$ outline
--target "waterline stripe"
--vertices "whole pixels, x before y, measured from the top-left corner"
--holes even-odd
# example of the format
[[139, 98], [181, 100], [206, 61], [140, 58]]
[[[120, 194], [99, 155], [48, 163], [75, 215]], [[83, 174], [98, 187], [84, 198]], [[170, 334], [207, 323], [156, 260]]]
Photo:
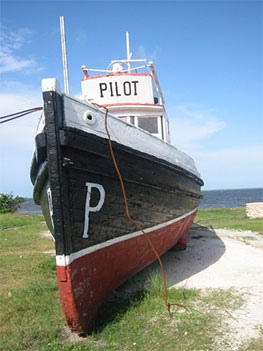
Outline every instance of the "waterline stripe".
[[[140, 231], [136, 231], [136, 232], [118, 237], [104, 242], [73, 253], [69, 255], [57, 255], [56, 258], [56, 265], [59, 266], [66, 266], [73, 262], [75, 260], [88, 254], [115, 244], [121, 242], [128, 240], [135, 237], [143, 235], [144, 234]], [[178, 222], [183, 219], [193, 214], [199, 208], [195, 208], [195, 209], [184, 215], [155, 226], [145, 229], [145, 233], [149, 233], [170, 225], [171, 224]]]

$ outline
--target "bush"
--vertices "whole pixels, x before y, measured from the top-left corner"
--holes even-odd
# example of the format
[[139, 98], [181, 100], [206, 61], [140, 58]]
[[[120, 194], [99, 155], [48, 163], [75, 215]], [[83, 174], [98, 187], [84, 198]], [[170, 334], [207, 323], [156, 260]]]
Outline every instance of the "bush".
[[24, 199], [25, 198], [16, 196], [15, 199], [12, 194], [13, 193], [7, 194], [0, 193], [0, 213], [14, 212], [19, 206], [20, 203], [24, 201]]

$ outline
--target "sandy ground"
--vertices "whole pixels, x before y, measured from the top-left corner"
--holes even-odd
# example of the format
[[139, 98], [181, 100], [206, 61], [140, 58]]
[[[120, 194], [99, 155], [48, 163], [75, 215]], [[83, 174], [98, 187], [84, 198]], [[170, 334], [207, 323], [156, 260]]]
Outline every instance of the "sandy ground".
[[[191, 239], [185, 251], [170, 251], [162, 257], [167, 279], [174, 287], [179, 287], [203, 289], [211, 288], [214, 289], [222, 289], [235, 288], [242, 297], [245, 302], [240, 309], [232, 311], [224, 322], [224, 330], [226, 339], [231, 340], [231, 351], [238, 350], [241, 343], [251, 338], [256, 338], [260, 335], [259, 326], [263, 327], [263, 237], [249, 231], [235, 231], [219, 229], [217, 230], [212, 230], [205, 229], [194, 224], [191, 229]], [[148, 274], [152, 270], [158, 270], [158, 264], [154, 263], [145, 270], [143, 274]], [[219, 346], [218, 350], [224, 349]]]
[[[245, 302], [240, 309], [231, 312], [232, 317], [225, 321], [228, 337], [232, 342], [232, 350], [238, 350], [238, 346], [247, 339], [259, 336], [259, 326], [263, 327], [263, 237], [248, 231], [244, 232], [218, 229], [220, 230], [208, 231], [194, 225], [191, 230], [192, 240], [189, 244], [188, 250], [177, 254], [185, 264], [176, 267], [171, 265], [167, 269], [168, 276], [172, 277], [178, 273], [186, 278], [174, 285], [178, 286], [182, 286], [190, 288], [219, 288], [226, 289], [232, 287], [238, 289]], [[193, 264], [201, 269], [189, 277], [184, 273]], [[202, 270], [202, 263], [207, 265]]]
[[[239, 345], [250, 338], [257, 338], [260, 334], [259, 328], [263, 326], [263, 237], [255, 233], [248, 231], [236, 231], [221, 229], [211, 229], [203, 228], [197, 225], [193, 225], [191, 229], [191, 240], [188, 245], [186, 250], [180, 251], [175, 251], [171, 250], [161, 257], [164, 265], [167, 280], [174, 287], [178, 287], [204, 289], [224, 289], [235, 288], [242, 298], [244, 302], [242, 306], [228, 314], [224, 315], [226, 319], [224, 321], [223, 339], [230, 341], [231, 347], [231, 351], [235, 351], [239, 350]], [[153, 271], [159, 271], [159, 264], [155, 262], [132, 278], [124, 285], [124, 290], [138, 286], [144, 285], [145, 281]], [[215, 346], [215, 350], [230, 350], [227, 345], [226, 347], [221, 344], [222, 340], [218, 340]], [[78, 336], [72, 333], [65, 338], [71, 341], [80, 341]]]

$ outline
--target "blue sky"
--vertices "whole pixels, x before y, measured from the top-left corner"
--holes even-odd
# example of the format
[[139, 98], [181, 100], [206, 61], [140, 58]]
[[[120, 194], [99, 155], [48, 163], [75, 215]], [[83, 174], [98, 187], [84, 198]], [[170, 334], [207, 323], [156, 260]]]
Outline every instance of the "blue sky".
[[[81, 65], [85, 64], [89, 68], [107, 68], [110, 60], [126, 58], [125, 32], [129, 30], [131, 50], [134, 58], [145, 58], [154, 62], [166, 102], [173, 144], [193, 157], [205, 183], [204, 190], [263, 187], [263, 98], [262, 29], [262, 1], [125, 1], [47, 1], [1, 1], [0, 96], [0, 116], [33, 107], [42, 105], [41, 92], [41, 79], [55, 77], [63, 84], [63, 78], [59, 22], [59, 16], [63, 15], [65, 19], [69, 70], [70, 91], [73, 96], [80, 96]], [[35, 113], [22, 119], [0, 125], [0, 192], [32, 197], [32, 188], [29, 178], [29, 171], [33, 147], [34, 134], [39, 114]]]

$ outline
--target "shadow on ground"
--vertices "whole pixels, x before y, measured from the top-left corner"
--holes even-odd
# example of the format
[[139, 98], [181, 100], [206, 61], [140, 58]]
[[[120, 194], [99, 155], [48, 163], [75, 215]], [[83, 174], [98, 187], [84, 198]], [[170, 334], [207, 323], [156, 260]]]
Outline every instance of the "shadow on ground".
[[[203, 227], [195, 224], [190, 228], [191, 239], [187, 246], [186, 250], [176, 251], [172, 249], [161, 257], [163, 263], [167, 281], [169, 286], [177, 284], [181, 286], [184, 281], [218, 261], [225, 252], [225, 247], [224, 242], [220, 239], [212, 228]], [[140, 272], [130, 279], [122, 286], [117, 290], [128, 289], [126, 290], [139, 288], [146, 285], [150, 278], [153, 272], [160, 272], [160, 268], [159, 264], [156, 260], [155, 262]]]
[[[186, 250], [177, 251], [171, 250], [161, 257], [163, 263], [167, 281], [169, 287], [174, 285], [179, 286], [190, 277], [203, 270], [218, 261], [225, 251], [225, 246], [222, 240], [218, 237], [213, 229], [199, 226], [195, 224], [190, 228], [191, 239], [187, 246]], [[115, 291], [104, 304], [98, 313], [96, 322], [92, 327], [93, 332], [99, 332], [109, 323], [125, 314], [131, 304], [140, 304], [145, 297], [145, 289], [150, 287], [151, 276], [155, 273], [161, 274], [159, 263], [156, 260], [155, 262], [131, 278]]]

